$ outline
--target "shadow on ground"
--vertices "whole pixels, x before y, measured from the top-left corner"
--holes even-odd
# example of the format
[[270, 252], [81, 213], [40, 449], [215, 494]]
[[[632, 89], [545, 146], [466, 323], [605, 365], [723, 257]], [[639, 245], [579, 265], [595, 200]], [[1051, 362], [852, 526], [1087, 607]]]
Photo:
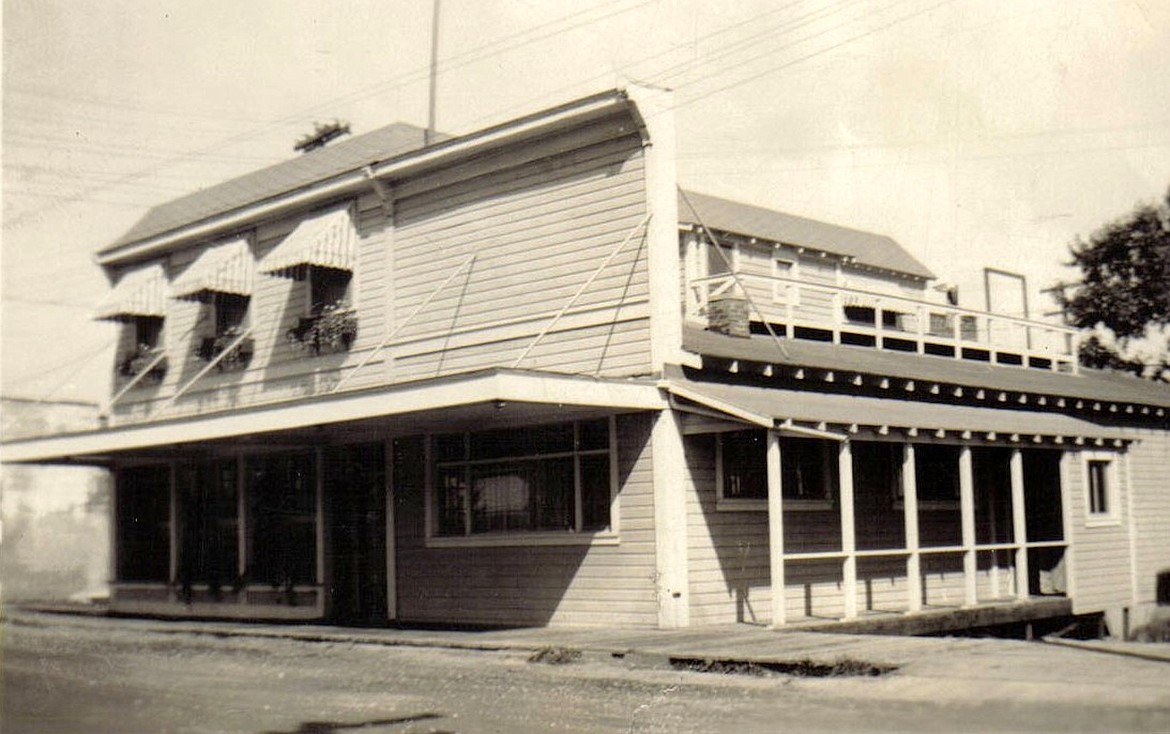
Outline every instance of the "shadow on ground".
[[[439, 713], [423, 713], [417, 715], [352, 723], [311, 721], [302, 723], [298, 728], [286, 731], [268, 731], [261, 734], [334, 734], [350, 730], [361, 730], [379, 727], [393, 726], [427, 720], [443, 718]], [[454, 733], [436, 731], [435, 734], [452, 734]]]

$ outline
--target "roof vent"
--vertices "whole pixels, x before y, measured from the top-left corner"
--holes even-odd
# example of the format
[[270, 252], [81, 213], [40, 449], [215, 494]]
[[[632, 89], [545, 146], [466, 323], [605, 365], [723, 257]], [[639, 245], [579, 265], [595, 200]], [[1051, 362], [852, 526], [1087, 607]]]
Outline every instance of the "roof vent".
[[294, 146], [294, 150], [305, 153], [323, 147], [333, 140], [343, 135], [349, 134], [350, 130], [349, 123], [335, 120], [329, 123], [314, 123], [314, 132], [298, 139]]

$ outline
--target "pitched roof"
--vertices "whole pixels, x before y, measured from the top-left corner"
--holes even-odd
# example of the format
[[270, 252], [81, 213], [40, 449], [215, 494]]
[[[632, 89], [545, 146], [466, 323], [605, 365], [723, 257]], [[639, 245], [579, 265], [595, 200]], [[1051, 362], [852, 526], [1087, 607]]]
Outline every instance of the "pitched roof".
[[1076, 374], [952, 359], [947, 357], [896, 352], [861, 346], [839, 345], [795, 339], [780, 340], [786, 353], [782, 355], [768, 336], [754, 336], [747, 339], [719, 334], [692, 327], [685, 327], [683, 338], [684, 349], [701, 355], [819, 369], [857, 372], [969, 387], [1051, 395], [1084, 400], [1119, 402], [1170, 408], [1170, 385], [1123, 374], [1083, 368]]
[[151, 208], [142, 218], [115, 242], [99, 251], [99, 255], [142, 240], [268, 199], [424, 147], [424, 129], [404, 123], [394, 123], [372, 131], [344, 140], [285, 161], [194, 192]]
[[890, 237], [840, 226], [690, 191], [679, 191], [679, 219], [682, 224], [706, 226], [714, 230], [732, 233], [799, 246], [853, 258], [860, 264], [929, 279], [936, 277], [933, 273]]

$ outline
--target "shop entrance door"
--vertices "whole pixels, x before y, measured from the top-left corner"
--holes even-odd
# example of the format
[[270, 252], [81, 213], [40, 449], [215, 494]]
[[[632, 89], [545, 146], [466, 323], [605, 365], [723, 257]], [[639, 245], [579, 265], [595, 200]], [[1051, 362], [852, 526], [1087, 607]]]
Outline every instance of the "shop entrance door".
[[367, 443], [326, 448], [323, 479], [326, 523], [326, 570], [329, 617], [334, 623], [355, 626], [385, 625], [389, 618], [387, 598], [388, 579], [385, 456], [383, 443]]

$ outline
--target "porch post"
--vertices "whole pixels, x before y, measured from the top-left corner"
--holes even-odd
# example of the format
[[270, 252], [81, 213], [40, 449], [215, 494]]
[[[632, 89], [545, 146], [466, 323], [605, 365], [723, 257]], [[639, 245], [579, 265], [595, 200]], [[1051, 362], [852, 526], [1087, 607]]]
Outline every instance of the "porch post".
[[1015, 596], [1019, 599], [1026, 599], [1029, 594], [1029, 577], [1028, 556], [1026, 544], [1027, 540], [1026, 512], [1022, 453], [1020, 449], [1016, 448], [1011, 452], [1010, 465], [1011, 493], [1013, 516], [1013, 539], [1016, 545], [1015, 558]]
[[769, 533], [769, 554], [771, 589], [771, 618], [773, 627], [781, 627], [786, 623], [785, 606], [785, 576], [783, 532], [781, 450], [779, 436], [775, 431], [767, 431], [767, 486]]
[[964, 554], [964, 606], [973, 606], [977, 604], [977, 558], [975, 546], [974, 489], [973, 466], [971, 448], [963, 444], [959, 458], [960, 500], [962, 543]]
[[840, 500], [842, 551], [845, 555], [842, 568], [843, 576], [842, 588], [845, 619], [857, 618], [857, 570], [854, 504], [853, 466], [850, 440], [841, 442], [839, 450]]
[[238, 578], [243, 580], [238, 600], [241, 605], [247, 605], [246, 575], [247, 565], [247, 539], [249, 519], [247, 509], [247, 499], [245, 495], [246, 483], [246, 456], [242, 453], [236, 453], [236, 470], [237, 512], [238, 516], [237, 529], [237, 570]]
[[689, 626], [687, 509], [686, 498], [686, 460], [678, 417], [674, 411], [667, 409], [658, 414], [654, 419], [651, 435], [651, 446], [654, 510], [654, 530], [657, 572], [658, 626], [664, 630]]
[[329, 607], [325, 599], [327, 586], [325, 577], [326, 571], [325, 558], [326, 530], [324, 514], [325, 504], [324, 500], [325, 454], [323, 447], [319, 446], [315, 449], [315, 513], [316, 517], [315, 528], [316, 562], [316, 583], [319, 590], [317, 597], [317, 613], [323, 615]]
[[904, 443], [901, 478], [903, 495], [905, 542], [908, 553], [907, 564], [907, 611], [912, 612], [922, 611], [922, 583], [919, 538], [917, 488], [915, 469], [915, 449], [913, 443]]

